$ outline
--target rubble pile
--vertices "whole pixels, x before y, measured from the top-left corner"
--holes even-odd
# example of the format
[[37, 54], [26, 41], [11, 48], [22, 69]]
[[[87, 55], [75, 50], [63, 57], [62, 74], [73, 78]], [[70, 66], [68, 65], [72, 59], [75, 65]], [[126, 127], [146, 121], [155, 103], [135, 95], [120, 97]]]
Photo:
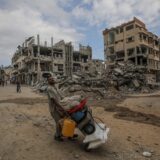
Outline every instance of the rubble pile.
[[[57, 83], [56, 84], [63, 94], [67, 96], [72, 95], [80, 94], [85, 96], [86, 97], [94, 97], [95, 99], [108, 98], [121, 98], [127, 94], [130, 93], [147, 93], [152, 92], [155, 87], [154, 85], [148, 85], [146, 76], [147, 70], [144, 68], [139, 68], [133, 64], [128, 62], [129, 63], [118, 63], [113, 66], [112, 67], [107, 69], [105, 75], [104, 73], [101, 77], [95, 74], [87, 73], [77, 73], [75, 74], [71, 77], [62, 76], [58, 77], [53, 77], [55, 78]], [[46, 92], [47, 88], [47, 80], [46, 80], [39, 83], [34, 84], [34, 88], [35, 90], [39, 90], [41, 92]]]
[[48, 85], [46, 80], [39, 82], [37, 81], [33, 86], [33, 91], [35, 91], [46, 92], [47, 91], [47, 87]]
[[151, 92], [154, 88], [154, 86], [147, 83], [146, 70], [147, 72], [146, 68], [139, 68], [133, 64], [128, 62], [126, 63], [119, 63], [115, 64], [112, 68], [108, 69], [106, 75], [106, 80], [109, 84], [109, 86], [114, 86], [117, 90], [122, 91], [125, 93], [131, 93], [136, 92], [147, 93]]
[[[72, 76], [72, 78], [70, 77], [65, 77], [63, 76], [59, 77], [55, 77], [56, 84], [57, 88], [59, 88], [62, 93], [67, 96], [71, 95], [75, 95], [80, 94], [85, 96], [86, 97], [93, 97], [97, 99], [99, 99], [103, 98], [107, 96], [114, 96], [119, 93], [118, 92], [117, 90], [113, 88], [114, 92], [108, 91], [107, 83], [105, 79], [98, 76], [97, 77], [94, 75], [84, 73], [84, 74], [77, 73]], [[36, 82], [33, 86], [33, 90], [35, 91], [38, 91], [44, 93], [46, 93], [47, 89], [47, 80], [44, 80], [40, 82]]]
[[101, 77], [97, 75], [97, 76], [85, 73], [74, 74], [71, 78], [62, 79], [64, 80], [60, 81], [58, 85], [60, 90], [62, 91], [64, 95], [68, 96], [71, 95], [75, 95], [80, 94], [85, 96], [86, 97], [92, 97], [99, 100], [103, 98], [107, 98], [114, 97], [118, 98], [122, 96], [117, 89], [114, 88], [116, 87], [109, 87], [109, 83], [104, 79], [106, 78]]

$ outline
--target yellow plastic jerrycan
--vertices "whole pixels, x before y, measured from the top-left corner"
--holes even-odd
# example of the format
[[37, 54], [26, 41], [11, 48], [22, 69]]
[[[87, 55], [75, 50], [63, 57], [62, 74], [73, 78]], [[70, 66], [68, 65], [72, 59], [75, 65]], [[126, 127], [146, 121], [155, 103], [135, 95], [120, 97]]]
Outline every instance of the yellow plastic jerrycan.
[[62, 135], [65, 137], [73, 137], [75, 128], [76, 127], [76, 123], [72, 120], [68, 118], [65, 118], [63, 122], [62, 129]]

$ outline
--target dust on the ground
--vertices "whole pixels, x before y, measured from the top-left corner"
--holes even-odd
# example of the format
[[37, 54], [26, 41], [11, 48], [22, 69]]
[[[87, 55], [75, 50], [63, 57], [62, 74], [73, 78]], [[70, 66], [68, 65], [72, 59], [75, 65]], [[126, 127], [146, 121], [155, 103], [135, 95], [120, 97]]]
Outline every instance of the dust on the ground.
[[48, 102], [46, 98], [35, 98], [37, 99], [33, 98], [14, 98], [16, 99], [12, 99], [0, 100], [0, 103], [11, 103], [20, 104], [24, 104], [33, 105], [37, 103], [47, 103]]
[[[100, 117], [107, 125], [111, 129], [108, 141], [105, 145], [100, 148], [88, 153], [83, 150], [82, 144], [83, 136], [80, 134], [78, 141], [70, 141], [58, 142], [54, 141], [53, 137], [55, 129], [54, 121], [50, 115], [48, 108], [47, 98], [46, 96], [33, 93], [29, 87], [22, 87], [22, 93], [15, 93], [15, 86], [9, 86], [4, 88], [0, 88], [0, 160], [20, 160], [24, 159], [29, 160], [51, 160], [55, 159], [60, 160], [69, 160], [76, 159], [89, 160], [87, 159], [98, 160], [100, 159], [105, 160], [120, 160], [124, 159], [129, 160], [145, 160], [146, 158], [142, 155], [143, 151], [148, 151], [152, 153], [152, 157], [149, 159], [160, 160], [160, 128], [157, 122], [148, 124], [143, 122], [145, 116], [152, 115], [159, 119], [160, 108], [158, 106], [160, 100], [159, 97], [140, 97], [138, 98], [132, 97], [125, 99], [111, 99], [99, 100], [89, 99], [89, 103], [92, 107], [94, 116]], [[139, 121], [135, 120], [137, 118], [132, 115], [138, 115], [142, 115]], [[107, 111], [107, 108], [113, 108], [114, 112]], [[122, 116], [117, 117], [116, 114], [122, 114]], [[131, 120], [127, 117], [133, 118]]]

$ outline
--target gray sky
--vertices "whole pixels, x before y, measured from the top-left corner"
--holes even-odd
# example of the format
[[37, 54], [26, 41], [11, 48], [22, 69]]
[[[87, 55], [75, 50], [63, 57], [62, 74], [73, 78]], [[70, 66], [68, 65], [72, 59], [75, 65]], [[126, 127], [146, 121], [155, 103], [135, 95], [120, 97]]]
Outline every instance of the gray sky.
[[0, 0], [0, 65], [8, 65], [12, 62], [10, 60], [18, 45], [22, 43], [25, 39], [30, 36], [34, 36], [40, 34], [42, 42], [46, 40], [50, 41], [50, 37], [53, 36], [55, 41], [63, 39], [66, 41], [73, 41], [73, 44], [77, 44], [80, 42], [85, 45], [91, 45], [93, 48], [93, 57], [103, 59], [103, 41], [102, 32], [106, 27], [110, 27], [118, 25], [128, 20], [132, 20], [134, 16], [138, 17], [146, 23], [149, 30], [160, 36], [160, 0], [44, 0], [35, 0], [31, 1], [27, 0]]

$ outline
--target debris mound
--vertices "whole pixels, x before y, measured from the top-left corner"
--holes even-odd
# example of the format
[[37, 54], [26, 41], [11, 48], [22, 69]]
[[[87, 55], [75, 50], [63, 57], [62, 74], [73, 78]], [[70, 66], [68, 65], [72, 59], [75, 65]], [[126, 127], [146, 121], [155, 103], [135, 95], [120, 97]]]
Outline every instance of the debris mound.
[[[80, 94], [85, 96], [86, 97], [94, 97], [94, 98], [99, 100], [105, 98], [119, 98], [117, 99], [124, 97], [126, 94], [131, 93], [129, 94], [138, 93], [149, 93], [153, 91], [158, 88], [156, 84], [149, 84], [147, 80], [147, 68], [140, 68], [129, 62], [125, 62], [127, 63], [119, 63], [115, 64], [109, 68], [107, 68], [105, 72], [100, 76], [98, 74], [92, 73], [80, 73], [78, 72], [72, 75], [72, 77], [62, 76], [54, 77], [56, 81], [56, 84], [58, 87], [63, 93], [63, 94], [67, 96]], [[33, 85], [34, 90], [42, 92], [46, 92], [47, 88], [47, 80], [43, 80], [45, 81], [37, 82]]]
[[157, 87], [156, 84], [149, 84], [147, 80], [147, 68], [141, 68], [135, 65], [130, 62], [125, 62], [127, 63], [118, 63], [111, 67], [107, 69], [106, 74], [106, 80], [109, 84], [107, 85], [115, 87], [118, 91], [122, 91], [124, 93], [144, 93], [148, 93], [152, 91]]

